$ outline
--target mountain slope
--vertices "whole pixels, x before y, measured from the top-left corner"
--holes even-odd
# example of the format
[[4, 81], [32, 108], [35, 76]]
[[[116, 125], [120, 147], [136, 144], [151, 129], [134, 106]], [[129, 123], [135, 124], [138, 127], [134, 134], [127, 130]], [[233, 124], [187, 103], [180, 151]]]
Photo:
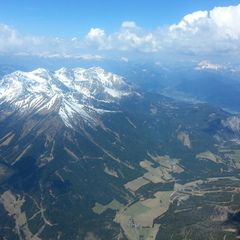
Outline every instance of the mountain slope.
[[[0, 236], [10, 239], [135, 239], [164, 239], [169, 238], [168, 231], [178, 239], [185, 239], [185, 227], [189, 226], [186, 232], [199, 233], [199, 239], [206, 236], [210, 228], [197, 228], [199, 221], [189, 214], [195, 208], [199, 210], [199, 216], [213, 217], [209, 211], [206, 215], [205, 209], [209, 209], [207, 203], [212, 202], [227, 213], [237, 209], [236, 201], [239, 197], [239, 162], [235, 156], [239, 147], [238, 121], [229, 121], [234, 117], [221, 110], [206, 105], [177, 102], [159, 95], [134, 92], [120, 77], [98, 68], [90, 69], [62, 69], [55, 72], [39, 69], [30, 73], [16, 72], [6, 76], [1, 80], [0, 89], [0, 195]], [[235, 235], [221, 228], [227, 218], [222, 218], [214, 227], [216, 239], [234, 239]], [[191, 224], [182, 226], [174, 231], [174, 226], [187, 217]], [[234, 201], [226, 205], [228, 194], [232, 194]], [[223, 190], [229, 184], [233, 186], [227, 193]], [[183, 217], [181, 213], [183, 209], [189, 209]], [[214, 194], [224, 201], [218, 203]], [[202, 197], [207, 204], [201, 205]], [[165, 228], [159, 230], [159, 224]], [[179, 218], [174, 219], [175, 212]], [[68, 116], [63, 117], [63, 111]]]

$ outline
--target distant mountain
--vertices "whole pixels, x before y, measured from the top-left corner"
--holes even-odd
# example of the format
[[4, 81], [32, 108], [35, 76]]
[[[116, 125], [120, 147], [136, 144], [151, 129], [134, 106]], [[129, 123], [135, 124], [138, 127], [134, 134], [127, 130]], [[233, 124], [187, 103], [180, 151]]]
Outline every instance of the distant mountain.
[[183, 93], [187, 96], [196, 97], [194, 98], [207, 102], [216, 106], [228, 109], [234, 111], [240, 111], [240, 86], [239, 75], [234, 73], [217, 71], [213, 72], [214, 71], [205, 71], [198, 73], [197, 70], [194, 76], [193, 74], [192, 79], [190, 79], [180, 82], [175, 89]]
[[0, 76], [1, 78], [5, 75], [9, 74], [21, 68], [21, 69], [24, 67], [19, 67], [18, 65], [4, 64], [0, 64]]
[[77, 239], [81, 240], [98, 239], [127, 239], [131, 240], [148, 239], [185, 239], [189, 236], [193, 239], [235, 239], [238, 229], [233, 225], [227, 224], [229, 214], [239, 210], [240, 172], [239, 151], [240, 137], [238, 117], [207, 104], [195, 104], [178, 101], [157, 94], [135, 89], [125, 82], [124, 78], [98, 67], [86, 69], [79, 68], [69, 69], [64, 68], [54, 71], [39, 68], [31, 72], [17, 71], [4, 76], [0, 81], [0, 238], [7, 239], [41, 240], [56, 239]]
[[[140, 89], [150, 92], [163, 94], [164, 95], [173, 98], [191, 102], [206, 102], [212, 105], [232, 111], [240, 112], [240, 76], [239, 71], [235, 71], [231, 69], [195, 69], [194, 66], [178, 66], [164, 67], [152, 64], [152, 66], [146, 65], [139, 65], [133, 66], [129, 69], [127, 68], [122, 71], [126, 79]], [[120, 70], [118, 71], [122, 74]]]

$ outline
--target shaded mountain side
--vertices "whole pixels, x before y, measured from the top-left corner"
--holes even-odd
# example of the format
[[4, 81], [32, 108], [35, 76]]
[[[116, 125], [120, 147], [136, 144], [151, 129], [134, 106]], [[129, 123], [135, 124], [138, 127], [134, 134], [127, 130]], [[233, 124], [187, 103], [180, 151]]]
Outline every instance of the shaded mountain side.
[[[175, 213], [186, 208], [201, 207], [208, 218], [208, 200], [217, 205], [222, 206], [217, 199], [223, 199], [223, 203], [228, 203], [226, 212], [230, 211], [231, 203], [237, 202], [239, 165], [237, 159], [239, 140], [238, 121], [231, 121], [232, 115], [206, 104], [191, 104], [175, 101], [157, 94], [134, 93], [108, 102], [108, 111], [100, 114], [92, 115], [97, 124], [91, 124], [85, 120], [84, 115], [76, 113], [70, 116], [72, 125], [67, 124], [56, 109], [52, 107], [47, 111], [42, 111], [30, 104], [27, 112], [10, 102], [1, 102], [0, 109], [0, 235], [8, 239], [90, 239], [134, 239], [161, 238], [165, 231], [173, 230], [176, 222], [172, 221]], [[191, 223], [191, 232], [199, 223], [192, 214], [183, 215], [179, 214], [179, 221], [187, 217]], [[222, 236], [223, 230], [216, 225], [216, 236]], [[186, 227], [181, 225], [174, 234], [180, 238], [184, 235], [176, 235]], [[209, 229], [201, 229], [203, 237], [207, 236]], [[221, 190], [230, 186], [225, 196]], [[203, 205], [199, 206], [203, 197], [207, 196]], [[234, 195], [232, 202], [228, 198], [230, 194]], [[163, 232], [158, 224], [166, 228]]]

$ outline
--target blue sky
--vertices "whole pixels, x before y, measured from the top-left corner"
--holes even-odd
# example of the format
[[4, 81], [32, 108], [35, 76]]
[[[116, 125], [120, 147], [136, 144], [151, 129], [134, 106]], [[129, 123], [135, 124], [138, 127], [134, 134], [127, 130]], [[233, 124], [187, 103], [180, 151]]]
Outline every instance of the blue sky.
[[150, 30], [158, 27], [175, 23], [181, 20], [184, 15], [199, 10], [209, 10], [216, 6], [237, 5], [240, 1], [230, 0], [83, 0], [12, 0], [2, 0], [0, 3], [0, 22], [12, 26], [21, 32], [27, 34], [42, 35], [64, 37], [83, 36], [92, 27], [97, 27], [104, 28], [107, 32], [111, 32], [117, 29], [123, 21], [129, 20], [134, 21], [139, 25]]

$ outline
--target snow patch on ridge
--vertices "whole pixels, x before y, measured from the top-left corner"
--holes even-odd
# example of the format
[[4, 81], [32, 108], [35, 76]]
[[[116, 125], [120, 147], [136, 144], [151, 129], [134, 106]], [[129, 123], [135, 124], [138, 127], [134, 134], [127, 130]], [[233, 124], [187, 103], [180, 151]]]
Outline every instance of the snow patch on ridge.
[[96, 124], [96, 114], [102, 114], [106, 112], [111, 112], [110, 105], [116, 102], [123, 97], [131, 94], [131, 88], [124, 82], [122, 77], [106, 71], [104, 69], [97, 67], [87, 69], [79, 68], [70, 69], [62, 68], [56, 71], [49, 71], [43, 68], [39, 68], [31, 72], [26, 72], [18, 71], [8, 75], [4, 76], [0, 83], [0, 99], [1, 103], [6, 103], [22, 112], [37, 112], [39, 113], [53, 111], [57, 111], [59, 115], [67, 127], [73, 127], [74, 119], [75, 117], [79, 117], [85, 122], [92, 124]]

